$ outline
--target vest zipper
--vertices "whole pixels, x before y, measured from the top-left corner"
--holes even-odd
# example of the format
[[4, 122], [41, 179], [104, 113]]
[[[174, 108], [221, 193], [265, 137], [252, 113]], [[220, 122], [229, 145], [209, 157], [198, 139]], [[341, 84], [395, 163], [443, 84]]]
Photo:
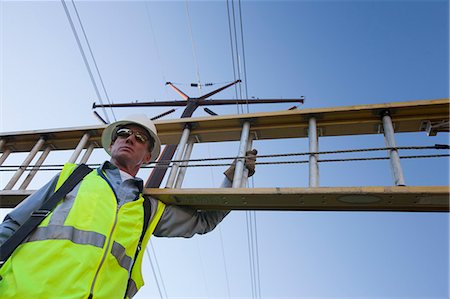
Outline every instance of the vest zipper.
[[118, 221], [118, 217], [119, 207], [117, 207], [116, 210], [114, 222], [108, 238], [108, 241], [106, 249], [104, 253], [101, 261], [99, 267], [98, 267], [91, 286], [90, 293], [90, 298], [94, 297], [93, 296], [94, 287], [100, 271], [102, 267], [109, 252], [111, 244], [112, 239], [112, 235], [114, 231]]
[[[102, 267], [109, 252], [110, 246], [111, 246], [112, 236], [118, 221], [118, 216], [119, 208], [118, 204], [116, 203], [115, 219], [108, 238], [108, 242], [106, 248], [106, 249], [102, 257], [99, 267], [98, 267], [92, 283], [91, 286], [89, 298], [93, 298], [94, 287], [100, 271]], [[104, 174], [100, 169], [97, 169], [98, 174], [107, 182], [113, 192], [115, 198], [117, 203], [117, 196], [117, 195], [114, 189], [109, 181]]]

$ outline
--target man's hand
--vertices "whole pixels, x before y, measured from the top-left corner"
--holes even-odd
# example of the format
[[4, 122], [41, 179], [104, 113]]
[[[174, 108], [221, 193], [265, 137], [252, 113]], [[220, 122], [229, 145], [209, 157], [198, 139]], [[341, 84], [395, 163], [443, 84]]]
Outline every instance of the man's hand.
[[[252, 150], [246, 152], [246, 155], [244, 164], [248, 170], [248, 177], [251, 177], [255, 172], [255, 164], [257, 152], [256, 148]], [[231, 181], [233, 181], [235, 169], [236, 159], [231, 165], [224, 173], [227, 178]]]

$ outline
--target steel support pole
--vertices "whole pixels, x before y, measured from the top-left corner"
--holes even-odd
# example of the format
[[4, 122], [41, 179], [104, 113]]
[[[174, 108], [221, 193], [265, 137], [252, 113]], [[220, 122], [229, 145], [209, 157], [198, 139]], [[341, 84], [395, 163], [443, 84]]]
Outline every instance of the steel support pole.
[[34, 177], [37, 172], [47, 157], [50, 152], [51, 148], [50, 146], [47, 146], [37, 161], [35, 165], [30, 172], [19, 188], [19, 190], [25, 190], [28, 186], [31, 181]]
[[[184, 129], [178, 145], [176, 154], [174, 158], [174, 160], [181, 160], [183, 154], [183, 150], [189, 138], [190, 130], [190, 129], [187, 125]], [[180, 162], [173, 162], [172, 167], [166, 184], [166, 188], [173, 188], [175, 180], [179, 167]]]
[[91, 143], [88, 147], [81, 160], [80, 159], [80, 164], [84, 164], [87, 163], [88, 160], [92, 153], [94, 149], [95, 145], [94, 143]]
[[78, 157], [88, 141], [90, 137], [90, 135], [89, 133], [85, 133], [80, 140], [72, 155], [68, 161], [68, 163], [75, 163]]
[[45, 143], [45, 140], [42, 136], [34, 146], [22, 164], [5, 187], [4, 190], [11, 190], [25, 170], [29, 165], [37, 153]]
[[[244, 167], [242, 181], [241, 188], [245, 188], [247, 187], [248, 179], [248, 171], [247, 167]], [[248, 139], [247, 147], [246, 151], [248, 151], [252, 150], [253, 142], [253, 138], [251, 135]]]
[[[232, 188], [241, 188], [244, 166], [245, 158], [238, 158], [236, 161], [234, 176], [233, 177]], [[244, 157], [246, 152], [249, 135], [250, 127], [250, 123], [249, 121], [245, 121], [243, 125], [243, 128], [241, 133], [240, 144], [239, 148], [238, 157]]]
[[[317, 154], [309, 154], [309, 187], [319, 187], [319, 175], [318, 156]], [[312, 153], [318, 152], [318, 144], [317, 127], [316, 120], [313, 116], [309, 120], [308, 134], [309, 140], [309, 151]]]
[[[194, 144], [193, 140], [192, 142], [188, 142], [185, 148], [183, 156], [183, 160], [186, 160], [181, 163], [181, 166], [187, 166], [188, 164], [188, 160], [190, 159]], [[177, 178], [176, 176], [175, 188], [181, 188], [183, 180], [184, 180], [185, 174], [187, 170], [187, 167], [180, 167], [178, 174]]]
[[[402, 168], [400, 162], [400, 158], [397, 149], [390, 149], [389, 152], [391, 167], [394, 179], [394, 184], [397, 186], [405, 186], [405, 183]], [[389, 112], [385, 112], [382, 118], [383, 124], [383, 128], [386, 146], [392, 148], [396, 148], [396, 144], [394, 135], [394, 131], [391, 116], [390, 118]]]

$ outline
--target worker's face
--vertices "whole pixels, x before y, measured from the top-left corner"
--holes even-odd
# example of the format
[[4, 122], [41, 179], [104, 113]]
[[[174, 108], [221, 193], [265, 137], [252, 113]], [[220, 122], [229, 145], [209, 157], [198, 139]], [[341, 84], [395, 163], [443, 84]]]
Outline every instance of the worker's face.
[[137, 125], [128, 125], [118, 130], [117, 138], [110, 146], [112, 162], [121, 169], [130, 172], [137, 172], [141, 165], [149, 163], [151, 159], [151, 153], [149, 150], [149, 139], [151, 138], [145, 129]]

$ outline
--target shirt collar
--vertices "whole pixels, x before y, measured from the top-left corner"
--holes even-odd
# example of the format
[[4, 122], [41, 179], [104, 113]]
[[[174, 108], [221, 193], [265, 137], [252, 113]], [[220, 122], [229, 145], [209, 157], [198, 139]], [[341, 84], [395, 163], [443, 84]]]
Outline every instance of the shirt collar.
[[[104, 161], [100, 168], [103, 172], [107, 172], [107, 170], [112, 171], [117, 171], [120, 175], [120, 170], [114, 164], [109, 161]], [[129, 178], [125, 180], [131, 180], [138, 188], [141, 193], [143, 190], [143, 180], [140, 178], [129, 175]], [[120, 176], [123, 178], [123, 177], [121, 174]]]

